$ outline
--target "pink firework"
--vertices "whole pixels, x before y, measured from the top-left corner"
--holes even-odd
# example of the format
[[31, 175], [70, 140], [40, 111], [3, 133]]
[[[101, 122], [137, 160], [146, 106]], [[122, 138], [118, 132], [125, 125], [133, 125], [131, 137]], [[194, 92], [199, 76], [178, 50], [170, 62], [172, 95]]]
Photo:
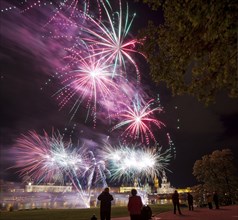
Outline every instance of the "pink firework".
[[82, 167], [83, 161], [79, 154], [73, 150], [69, 150], [71, 146], [71, 143], [64, 143], [61, 136], [54, 135], [50, 138], [45, 131], [44, 136], [39, 135], [34, 131], [30, 131], [28, 135], [22, 135], [22, 137], [17, 140], [16, 145], [14, 149], [14, 153], [16, 154], [16, 164], [14, 167], [22, 169], [19, 171], [21, 176], [28, 176], [36, 181], [41, 182], [46, 182], [50, 181], [55, 180], [55, 177], [60, 176], [72, 176], [71, 173], [75, 173], [79, 171]]
[[139, 139], [143, 142], [141, 143], [146, 143], [148, 146], [151, 138], [155, 143], [157, 141], [156, 140], [152, 130], [153, 125], [159, 129], [163, 126], [165, 126], [165, 124], [155, 118], [154, 113], [157, 112], [161, 112], [163, 108], [159, 107], [152, 108], [153, 103], [153, 99], [148, 102], [144, 104], [140, 103], [138, 99], [139, 98], [137, 98], [132, 107], [127, 105], [126, 106], [123, 102], [124, 109], [116, 115], [121, 121], [112, 128], [112, 131], [120, 128], [125, 127], [123, 133], [121, 134], [125, 139], [129, 138], [135, 140], [135, 139]]
[[111, 96], [112, 92], [118, 89], [117, 84], [113, 80], [111, 76], [111, 65], [107, 65], [102, 58], [100, 59], [93, 56], [86, 55], [85, 57], [81, 52], [81, 48], [74, 47], [66, 50], [70, 53], [65, 58], [68, 62], [68, 63], [64, 70], [64, 73], [56, 77], [60, 79], [63, 86], [55, 95], [57, 95], [57, 99], [60, 100], [60, 108], [64, 107], [70, 100], [74, 100], [74, 103], [71, 109], [72, 115], [72, 119], [78, 110], [79, 106], [84, 102], [86, 103], [86, 108], [88, 109], [88, 113], [92, 113], [93, 115], [94, 123], [96, 123], [96, 113], [97, 103], [101, 100], [107, 101], [107, 97]]

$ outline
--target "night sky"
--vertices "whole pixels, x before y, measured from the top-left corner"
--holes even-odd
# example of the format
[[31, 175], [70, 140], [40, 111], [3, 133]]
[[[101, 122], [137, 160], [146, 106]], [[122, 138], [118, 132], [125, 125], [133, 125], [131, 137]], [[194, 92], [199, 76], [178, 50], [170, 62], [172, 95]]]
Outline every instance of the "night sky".
[[[0, 178], [13, 181], [18, 179], [14, 169], [6, 169], [14, 164], [14, 156], [9, 152], [16, 140], [21, 134], [25, 134], [30, 130], [35, 130], [42, 135], [44, 129], [50, 134], [53, 129], [58, 130], [67, 137], [71, 136], [76, 141], [78, 137], [90, 140], [94, 143], [96, 148], [100, 143], [96, 142], [102, 137], [110, 136], [110, 132], [105, 128], [104, 123], [99, 120], [95, 129], [91, 122], [85, 122], [81, 116], [85, 114], [86, 109], [81, 108], [80, 113], [75, 117], [73, 121], [69, 122], [69, 108], [66, 107], [60, 110], [57, 102], [53, 96], [59, 85], [56, 79], [48, 82], [55, 70], [51, 64], [58, 62], [52, 51], [47, 51], [47, 47], [41, 42], [41, 37], [36, 34], [37, 38], [33, 38], [28, 35], [28, 30], [37, 32], [40, 28], [34, 20], [29, 21], [26, 16], [23, 18], [12, 10], [12, 11], [1, 13], [1, 48], [0, 56], [1, 62], [0, 101], [1, 105], [0, 142], [1, 151], [0, 162], [1, 167], [0, 172]], [[168, 168], [172, 171], [167, 173], [169, 180], [174, 187], [182, 187], [195, 185], [197, 183], [192, 173], [193, 164], [204, 155], [211, 154], [214, 150], [230, 148], [235, 156], [235, 160], [238, 161], [238, 99], [229, 99], [223, 91], [217, 96], [216, 103], [206, 107], [203, 103], [199, 103], [196, 99], [190, 96], [172, 96], [170, 90], [162, 83], [156, 87], [151, 81], [148, 72], [148, 68], [145, 61], [139, 61], [141, 69], [143, 69], [142, 79], [143, 85], [148, 93], [155, 95], [159, 94], [161, 104], [164, 108], [164, 113], [160, 116], [162, 121], [166, 123], [166, 129], [170, 134], [176, 148], [176, 158], [172, 159]], [[152, 12], [144, 5], [139, 2], [134, 5], [130, 4], [130, 11], [138, 13], [133, 23], [132, 32], [135, 32], [147, 24], [148, 19], [156, 19], [157, 24], [163, 22], [161, 13]], [[6, 4], [2, 4], [1, 9], [9, 6]], [[114, 139], [117, 135], [113, 134]]]

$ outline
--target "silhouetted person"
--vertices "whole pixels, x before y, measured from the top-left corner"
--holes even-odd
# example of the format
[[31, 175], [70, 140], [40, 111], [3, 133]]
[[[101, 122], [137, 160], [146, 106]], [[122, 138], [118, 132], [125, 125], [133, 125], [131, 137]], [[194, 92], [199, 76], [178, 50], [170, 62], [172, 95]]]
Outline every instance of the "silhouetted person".
[[136, 189], [132, 189], [131, 192], [132, 195], [129, 198], [128, 205], [127, 205], [131, 220], [140, 220], [142, 207], [143, 207], [143, 204], [140, 196], [137, 195], [137, 191]]
[[215, 204], [216, 209], [219, 209], [219, 198], [217, 192], [215, 191], [213, 195], [213, 200]]
[[102, 193], [98, 196], [98, 200], [100, 201], [100, 219], [103, 220], [110, 220], [111, 218], [111, 201], [113, 200], [113, 196], [109, 193], [109, 189], [107, 186]]
[[187, 193], [187, 198], [189, 210], [193, 210], [192, 211], [194, 210], [193, 203], [193, 196], [189, 193]]
[[95, 214], [94, 214], [91, 219], [92, 220], [97, 220], [97, 218]]
[[176, 189], [172, 196], [172, 200], [174, 208], [174, 214], [176, 214], [176, 208], [177, 208], [180, 215], [182, 214], [180, 208], [179, 199], [179, 195]]
[[212, 195], [210, 194], [208, 194], [207, 197], [208, 208], [211, 209], [213, 209], [212, 202]]
[[145, 207], [144, 205], [141, 211], [141, 220], [151, 220], [152, 216], [152, 211], [149, 205], [145, 205]]

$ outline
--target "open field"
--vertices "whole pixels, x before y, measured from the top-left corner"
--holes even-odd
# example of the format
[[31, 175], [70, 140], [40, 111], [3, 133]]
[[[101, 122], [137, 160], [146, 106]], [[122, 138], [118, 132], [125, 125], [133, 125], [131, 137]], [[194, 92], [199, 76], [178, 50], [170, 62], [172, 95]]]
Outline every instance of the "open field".
[[[88, 209], [63, 209], [65, 210], [59, 209], [46, 209], [24, 210], [20, 211], [4, 212], [0, 212], [0, 219], [3, 220], [57, 220], [90, 220], [90, 219], [94, 213], [98, 218], [99, 220], [99, 208], [92, 208]], [[127, 207], [123, 206], [125, 207], [112, 207], [112, 218], [119, 217], [123, 217], [128, 216]], [[170, 205], [151, 205], [152, 210], [154, 215], [155, 214], [156, 214], [170, 210], [172, 210], [172, 206]]]

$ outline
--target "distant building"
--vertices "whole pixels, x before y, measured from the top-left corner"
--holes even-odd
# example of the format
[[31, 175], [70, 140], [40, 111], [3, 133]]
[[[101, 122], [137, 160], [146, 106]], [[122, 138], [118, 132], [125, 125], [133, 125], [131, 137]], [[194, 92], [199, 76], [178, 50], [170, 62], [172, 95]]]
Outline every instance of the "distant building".
[[149, 194], [150, 192], [151, 194], [151, 188], [147, 182], [144, 186], [139, 186], [138, 179], [135, 179], [134, 181], [134, 185], [132, 186], [123, 186], [119, 187], [119, 193], [131, 193], [132, 188], [133, 189], [136, 189], [140, 191], [144, 191]]
[[133, 186], [123, 186], [119, 187], [119, 193], [130, 193], [132, 189], [136, 189], [134, 188], [139, 189], [142, 187], [139, 187], [138, 181], [135, 177]]
[[132, 189], [136, 188], [134, 186], [130, 187], [125, 186], [127, 187], [123, 186], [120, 186], [122, 187], [119, 187], [119, 193], [130, 193]]
[[162, 176], [161, 187], [157, 188], [157, 193], [160, 194], [170, 194], [174, 192], [175, 190], [175, 188], [173, 187], [171, 187], [170, 182], [169, 183], [165, 172], [163, 169]]
[[56, 193], [63, 192], [72, 192], [72, 185], [70, 184], [65, 185], [67, 186], [59, 185], [48, 184], [46, 185], [34, 185], [30, 182], [26, 185], [25, 186], [25, 192], [58, 192]]

